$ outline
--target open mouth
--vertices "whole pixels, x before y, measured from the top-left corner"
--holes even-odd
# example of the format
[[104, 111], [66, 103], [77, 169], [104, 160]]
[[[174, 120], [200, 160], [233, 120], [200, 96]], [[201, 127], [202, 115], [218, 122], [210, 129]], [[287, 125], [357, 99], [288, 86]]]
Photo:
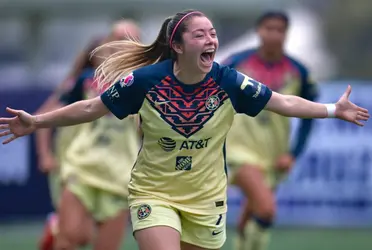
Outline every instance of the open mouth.
[[215, 50], [213, 49], [209, 49], [211, 50], [208, 50], [202, 53], [200, 57], [202, 62], [206, 64], [210, 64], [214, 60]]

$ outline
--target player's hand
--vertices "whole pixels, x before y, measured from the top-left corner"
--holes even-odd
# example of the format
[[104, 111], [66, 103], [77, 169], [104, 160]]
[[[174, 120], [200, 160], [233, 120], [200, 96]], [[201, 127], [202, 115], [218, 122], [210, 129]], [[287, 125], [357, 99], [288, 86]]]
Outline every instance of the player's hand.
[[9, 138], [3, 141], [3, 144], [6, 144], [16, 139], [16, 138], [24, 136], [32, 133], [36, 130], [36, 126], [35, 117], [26, 112], [22, 110], [15, 110], [7, 107], [6, 111], [15, 116], [11, 118], [8, 118], [0, 117], [0, 130], [4, 130], [0, 132], [0, 137], [11, 135]]
[[368, 120], [370, 116], [368, 110], [364, 108], [360, 107], [349, 101], [349, 97], [351, 92], [351, 86], [349, 85], [347, 89], [336, 104], [336, 109], [335, 114], [338, 119], [344, 120], [356, 124], [360, 126], [364, 126], [365, 125], [361, 122], [363, 121], [367, 121]]
[[50, 153], [44, 155], [39, 158], [39, 170], [44, 173], [48, 173], [54, 171], [56, 168], [57, 170], [58, 165], [54, 156]]
[[275, 164], [276, 169], [280, 172], [289, 172], [292, 167], [295, 161], [295, 158], [290, 154], [284, 154], [280, 156], [279, 156], [277, 160], [276, 161], [276, 166]]

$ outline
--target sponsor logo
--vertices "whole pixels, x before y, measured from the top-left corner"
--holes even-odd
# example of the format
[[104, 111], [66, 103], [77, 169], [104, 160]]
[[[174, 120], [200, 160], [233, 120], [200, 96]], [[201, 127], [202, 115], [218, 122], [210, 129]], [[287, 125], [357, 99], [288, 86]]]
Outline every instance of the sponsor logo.
[[223, 232], [223, 230], [219, 231], [215, 230], [213, 232], [212, 230], [212, 235], [215, 236]]
[[206, 138], [208, 139], [194, 140], [189, 140], [183, 141], [179, 149], [180, 150], [186, 149], [187, 150], [196, 149], [200, 149], [207, 148], [208, 147], [208, 143], [211, 138]]
[[132, 85], [134, 81], [134, 77], [132, 72], [131, 74], [130, 74], [127, 76], [121, 79], [119, 83], [120, 83], [121, 87], [128, 87]]
[[190, 171], [192, 167], [192, 157], [190, 156], [179, 156], [177, 157], [176, 158], [176, 163], [175, 170], [181, 170]]
[[167, 152], [173, 151], [176, 147], [176, 141], [175, 141], [172, 139], [167, 137], [163, 137], [158, 140], [158, 143], [163, 150]]
[[119, 99], [120, 99], [120, 95], [115, 85], [111, 86], [107, 91], [107, 93], [111, 101], [114, 102]]

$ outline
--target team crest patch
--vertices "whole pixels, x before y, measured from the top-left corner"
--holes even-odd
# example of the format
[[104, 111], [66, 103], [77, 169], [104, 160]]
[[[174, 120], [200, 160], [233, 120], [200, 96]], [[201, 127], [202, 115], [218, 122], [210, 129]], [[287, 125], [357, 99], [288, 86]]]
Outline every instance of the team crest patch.
[[132, 85], [134, 81], [134, 77], [132, 72], [131, 74], [130, 74], [127, 76], [121, 79], [120, 82], [121, 87], [128, 87]]
[[141, 220], [147, 218], [151, 213], [151, 206], [147, 204], [144, 204], [140, 206], [137, 211], [137, 216], [139, 220]]
[[212, 96], [210, 96], [207, 100], [205, 104], [207, 109], [211, 111], [213, 111], [217, 109], [220, 103], [220, 100], [218, 96], [214, 95]]

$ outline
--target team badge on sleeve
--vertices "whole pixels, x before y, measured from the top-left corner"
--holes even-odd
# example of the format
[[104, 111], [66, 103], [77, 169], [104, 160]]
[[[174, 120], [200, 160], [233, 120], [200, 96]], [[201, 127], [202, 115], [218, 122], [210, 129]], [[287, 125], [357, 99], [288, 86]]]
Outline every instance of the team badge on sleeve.
[[134, 78], [133, 73], [130, 74], [120, 80], [120, 83], [121, 87], [128, 87], [132, 85], [134, 81]]
[[139, 220], [141, 220], [147, 218], [151, 213], [151, 209], [150, 205], [146, 204], [142, 204], [138, 209], [137, 212], [137, 216]]

